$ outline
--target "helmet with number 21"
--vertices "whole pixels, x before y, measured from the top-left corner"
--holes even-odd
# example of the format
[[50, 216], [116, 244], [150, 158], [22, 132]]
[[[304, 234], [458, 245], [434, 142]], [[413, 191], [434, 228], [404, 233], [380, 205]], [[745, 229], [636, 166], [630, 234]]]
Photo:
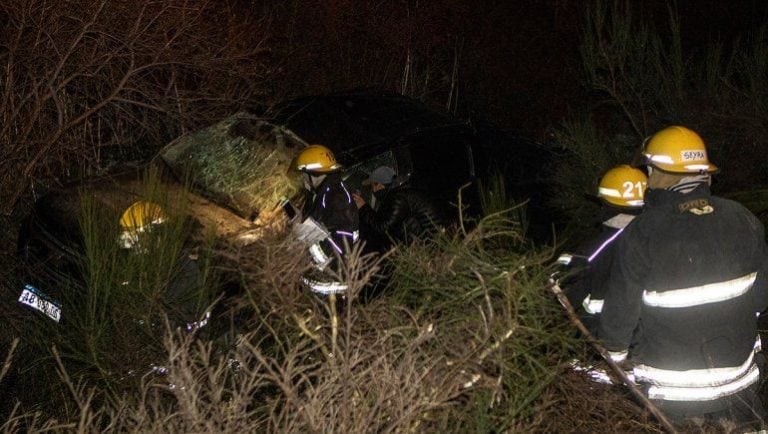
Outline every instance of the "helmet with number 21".
[[627, 165], [619, 165], [609, 170], [601, 179], [598, 189], [598, 197], [609, 204], [615, 206], [631, 208], [641, 208], [644, 204], [643, 198], [647, 183], [647, 176], [640, 170]]

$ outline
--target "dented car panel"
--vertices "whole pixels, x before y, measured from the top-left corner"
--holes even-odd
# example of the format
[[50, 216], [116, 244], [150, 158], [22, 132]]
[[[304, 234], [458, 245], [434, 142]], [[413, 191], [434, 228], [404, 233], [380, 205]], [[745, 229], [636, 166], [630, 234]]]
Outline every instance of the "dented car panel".
[[93, 198], [99, 207], [114, 211], [116, 225], [121, 214], [146, 197], [147, 173], [153, 173], [167, 205], [176, 206], [191, 222], [190, 237], [215, 234], [218, 239], [233, 244], [248, 244], [287, 223], [281, 207], [286, 198], [300, 198], [300, 178], [289, 171], [292, 159], [308, 144], [321, 143], [333, 150], [344, 169], [347, 186], [366, 195], [371, 192], [362, 182], [374, 168], [383, 165], [394, 167], [400, 181], [422, 189], [444, 204], [455, 202], [459, 189], [474, 182], [487, 166], [486, 148], [499, 136], [478, 133], [472, 125], [427, 108], [417, 101], [388, 92], [353, 91], [316, 97], [303, 98], [278, 105], [266, 116], [238, 113], [208, 127], [182, 136], [169, 143], [144, 167], [80, 182], [52, 191], [37, 201], [19, 236], [19, 253], [23, 264], [25, 282], [56, 300], [58, 288], [68, 287], [71, 280], [80, 278], [77, 263], [83, 249], [79, 218], [85, 197]]

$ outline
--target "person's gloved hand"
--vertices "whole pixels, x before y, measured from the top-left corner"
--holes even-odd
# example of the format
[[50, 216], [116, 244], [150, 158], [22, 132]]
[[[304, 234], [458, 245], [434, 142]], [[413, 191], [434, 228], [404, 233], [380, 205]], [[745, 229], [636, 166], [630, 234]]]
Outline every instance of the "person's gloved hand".
[[357, 207], [359, 209], [365, 205], [366, 203], [365, 199], [359, 194], [355, 192], [355, 193], [352, 194], [353, 200], [354, 200]]

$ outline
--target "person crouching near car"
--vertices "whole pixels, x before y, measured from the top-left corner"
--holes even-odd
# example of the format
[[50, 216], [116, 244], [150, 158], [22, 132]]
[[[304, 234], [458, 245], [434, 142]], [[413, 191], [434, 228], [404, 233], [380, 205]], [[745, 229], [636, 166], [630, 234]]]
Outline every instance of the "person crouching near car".
[[647, 184], [647, 176], [640, 170], [627, 165], [619, 165], [610, 169], [602, 176], [598, 185], [597, 196], [601, 203], [601, 217], [600, 234], [580, 244], [573, 253], [563, 253], [556, 262], [564, 267], [558, 274], [563, 275], [563, 282], [559, 282], [570, 303], [576, 310], [584, 324], [591, 333], [595, 333], [599, 316], [602, 310], [610, 268], [618, 239], [626, 227], [641, 211], [644, 203], [643, 197]]
[[395, 243], [408, 243], [417, 239], [429, 239], [444, 227], [444, 220], [438, 206], [428, 197], [423, 193], [411, 187], [398, 183], [396, 172], [390, 166], [380, 166], [373, 170], [364, 184], [371, 186], [375, 199], [376, 208], [371, 207], [359, 194], [355, 193], [353, 197], [359, 211], [362, 236], [366, 240], [371, 239], [378, 240], [381, 244], [379, 250], [386, 251]]
[[295, 160], [294, 169], [302, 173], [306, 195], [300, 228], [303, 237], [308, 240], [310, 254], [319, 273], [314, 273], [303, 278], [304, 283], [314, 292], [323, 295], [343, 293], [347, 290], [347, 284], [339, 281], [326, 272], [337, 257], [343, 259], [354, 243], [358, 241], [359, 227], [358, 212], [351, 195], [343, 181], [340, 173], [341, 167], [331, 150], [321, 145], [310, 145], [301, 151]]
[[651, 136], [643, 150], [649, 175], [644, 211], [627, 226], [618, 241], [597, 335], [614, 360], [631, 368], [636, 381], [644, 386], [649, 399], [674, 421], [681, 422], [693, 417], [715, 421], [725, 417], [741, 424], [765, 420], [765, 411], [757, 392], [763, 360], [757, 328], [757, 315], [768, 307], [768, 252], [763, 225], [751, 212], [737, 203], [710, 194], [711, 175], [718, 169], [709, 160], [704, 142], [696, 132], [681, 126], [670, 126]]

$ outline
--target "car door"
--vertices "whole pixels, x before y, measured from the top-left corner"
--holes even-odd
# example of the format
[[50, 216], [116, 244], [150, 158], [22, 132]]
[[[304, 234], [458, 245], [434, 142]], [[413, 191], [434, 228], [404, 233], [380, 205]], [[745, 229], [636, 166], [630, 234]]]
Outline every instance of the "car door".
[[446, 131], [419, 134], [408, 138], [407, 143], [413, 167], [410, 183], [415, 187], [425, 191], [437, 202], [442, 206], [453, 206], [455, 211], [451, 214], [456, 214], [455, 206], [458, 201], [459, 190], [468, 183], [470, 188], [463, 188], [462, 193], [462, 202], [471, 206], [471, 212], [480, 212], [476, 207], [476, 194], [474, 185], [476, 178], [472, 136], [466, 132]]

